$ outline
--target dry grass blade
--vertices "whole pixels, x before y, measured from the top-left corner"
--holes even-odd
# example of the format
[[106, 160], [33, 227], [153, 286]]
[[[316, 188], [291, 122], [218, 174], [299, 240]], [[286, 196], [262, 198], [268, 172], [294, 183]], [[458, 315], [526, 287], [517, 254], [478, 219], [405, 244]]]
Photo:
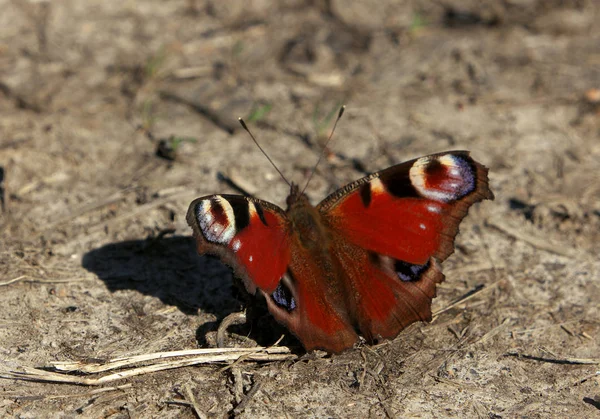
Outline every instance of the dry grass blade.
[[80, 393], [62, 394], [54, 395], [50, 394], [46, 395], [33, 395], [23, 396], [12, 394], [4, 393], [0, 393], [0, 397], [3, 397], [7, 398], [12, 397], [16, 400], [30, 401], [43, 400], [50, 400], [71, 398], [86, 397], [92, 397], [101, 394], [114, 391], [126, 390], [131, 388], [134, 386], [130, 383], [122, 385], [113, 387], [106, 387], [97, 389], [90, 391]]
[[546, 239], [533, 236], [527, 233], [509, 225], [505, 222], [497, 218], [491, 218], [486, 221], [486, 224], [504, 233], [509, 236], [526, 243], [536, 248], [550, 252], [559, 255], [569, 257], [575, 257], [579, 253], [569, 245], [565, 244], [558, 244], [552, 243]]
[[482, 337], [472, 344], [482, 343], [485, 343], [498, 334], [503, 331], [507, 328], [510, 322], [510, 318], [505, 318], [501, 324], [495, 327], [482, 336]]
[[589, 365], [600, 365], [600, 358], [583, 358], [565, 357], [561, 358], [557, 357], [549, 357], [537, 356], [528, 354], [524, 354], [516, 351], [510, 351], [505, 355], [508, 356], [543, 362], [559, 364], [569, 364], [578, 365], [582, 364]]
[[123, 200], [126, 196], [127, 190], [120, 190], [120, 191], [90, 203], [85, 204], [79, 207], [74, 209], [67, 214], [51, 222], [46, 225], [44, 231], [50, 230], [63, 223], [70, 221], [87, 213]]
[[[235, 361], [241, 357], [249, 361], [269, 362], [294, 359], [295, 355], [291, 354], [288, 347], [260, 347], [251, 349], [239, 348], [220, 349], [216, 350], [206, 349], [184, 351], [164, 352], [123, 358], [103, 364], [63, 363], [56, 363], [56, 368], [62, 371], [85, 373], [96, 373], [123, 367], [135, 363], [151, 360], [158, 360], [155, 364], [127, 369], [111, 374], [96, 378], [77, 376], [28, 367], [24, 367], [18, 371], [13, 370], [8, 372], [0, 373], [0, 378], [85, 385], [91, 386], [100, 385], [123, 379], [159, 371], [201, 364], [229, 362]], [[191, 357], [177, 360], [164, 361], [165, 358], [185, 356], [191, 354]], [[200, 351], [200, 355], [193, 352]]]
[[5, 286], [14, 283], [23, 279], [27, 277], [26, 275], [21, 275], [21, 276], [14, 278], [10, 280], [4, 282], [0, 282], [0, 286]]
[[121, 368], [143, 362], [179, 357], [197, 356], [200, 360], [202, 356], [209, 362], [223, 362], [238, 358], [247, 355], [259, 355], [261, 352], [267, 355], [290, 354], [289, 348], [285, 347], [259, 347], [255, 348], [210, 348], [163, 352], [154, 353], [116, 358], [102, 363], [89, 363], [64, 361], [58, 362], [53, 362], [52, 365], [56, 370], [68, 372], [78, 372], [90, 374], [103, 372]]
[[451, 309], [452, 308], [464, 303], [479, 295], [484, 292], [492, 289], [498, 285], [503, 279], [501, 279], [496, 281], [488, 286], [477, 288], [468, 292], [457, 300], [449, 305], [433, 313], [432, 317], [432, 321], [436, 318], [441, 314]]
[[172, 201], [180, 199], [184, 201], [191, 199], [198, 194], [194, 191], [190, 192], [187, 188], [186, 190], [156, 199], [146, 204], [140, 205], [128, 212], [114, 218], [106, 222], [104, 221], [89, 227], [88, 234], [95, 233], [103, 230], [108, 225], [113, 226], [127, 219], [134, 218], [151, 210]]
[[584, 319], [583, 318], [579, 318], [560, 323], [544, 326], [533, 328], [517, 330], [511, 330], [510, 333], [515, 334], [525, 334], [537, 332], [541, 331], [545, 331], [549, 329], [558, 327], [562, 327], [566, 325], [580, 322]]
[[88, 280], [84, 278], [64, 279], [42, 279], [29, 277], [28, 275], [22, 275], [20, 276], [4, 282], [0, 282], [0, 286], [4, 286], [21, 281], [32, 283], [45, 283], [52, 284], [63, 283], [82, 282]]
[[72, 376], [65, 375], [58, 373], [38, 369], [29, 367], [22, 367], [20, 371], [16, 371], [0, 372], [0, 378], [30, 381], [50, 382], [59, 383], [83, 385], [87, 385], [91, 386], [103, 384], [105, 382], [100, 382], [98, 379]]
[[202, 104], [201, 100], [193, 101], [180, 95], [179, 94], [167, 91], [160, 91], [159, 94], [161, 99], [185, 105], [191, 108], [198, 113], [202, 115], [207, 119], [226, 132], [231, 135], [239, 128], [237, 121], [233, 121], [229, 115], [218, 109]]
[[213, 71], [212, 66], [204, 65], [205, 66], [188, 67], [182, 68], [175, 70], [171, 73], [172, 77], [176, 79], [192, 79], [197, 78], [204, 77], [209, 74]]

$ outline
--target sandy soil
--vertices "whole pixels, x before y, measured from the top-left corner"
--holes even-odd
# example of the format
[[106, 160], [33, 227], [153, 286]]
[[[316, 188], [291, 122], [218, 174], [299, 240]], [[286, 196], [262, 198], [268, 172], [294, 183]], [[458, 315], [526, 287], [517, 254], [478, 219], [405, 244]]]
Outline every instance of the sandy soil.
[[[0, 165], [2, 169], [0, 279], [0, 417], [54, 417], [148, 418], [153, 417], [468, 417], [497, 418], [600, 417], [600, 261], [600, 104], [600, 7], [591, 0], [432, 1], [251, 1], [0, 1]], [[208, 193], [235, 192], [227, 178], [259, 197], [283, 206], [288, 190], [235, 120], [245, 115], [256, 136], [287, 177], [304, 183], [332, 123], [328, 115], [344, 103], [348, 105], [326, 162], [319, 167], [308, 194], [317, 202], [341, 184], [409, 158], [449, 149], [467, 149], [488, 168], [496, 201], [478, 204], [463, 223], [455, 254], [443, 264], [447, 278], [433, 304], [439, 311], [476, 289], [475, 296], [441, 313], [432, 324], [414, 324], [394, 340], [375, 347], [362, 346], [339, 355], [303, 354], [291, 337], [286, 340], [300, 358], [282, 362], [244, 362], [224, 371], [223, 364], [188, 367], [138, 376], [98, 387], [14, 380], [8, 373], [28, 367], [47, 367], [56, 361], [99, 361], [126, 355], [211, 346], [220, 320], [248, 305], [248, 298], [233, 286], [231, 271], [214, 258], [197, 256], [184, 217], [191, 199]], [[280, 332], [265, 315], [233, 331], [231, 345], [273, 344]]]

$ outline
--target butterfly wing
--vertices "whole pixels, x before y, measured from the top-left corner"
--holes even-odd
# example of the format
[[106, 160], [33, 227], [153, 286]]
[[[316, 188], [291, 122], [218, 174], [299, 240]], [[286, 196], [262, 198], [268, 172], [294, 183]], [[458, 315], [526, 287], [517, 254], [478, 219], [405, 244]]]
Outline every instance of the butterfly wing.
[[292, 256], [288, 270], [273, 294], [264, 293], [269, 310], [274, 317], [288, 328], [302, 343], [306, 350], [323, 349], [332, 352], [339, 352], [352, 346], [358, 339], [352, 319], [347, 310], [344, 295], [344, 286], [337, 281], [337, 271], [331, 264], [329, 258], [314, 252], [295, 241], [291, 246]]
[[199, 254], [208, 253], [215, 254], [234, 269], [236, 276], [242, 278], [248, 291], [254, 295], [257, 287], [269, 293], [273, 292], [287, 269], [291, 257], [289, 227], [284, 211], [270, 203], [256, 199], [237, 195], [212, 195], [196, 199], [190, 205], [187, 215], [188, 224], [192, 227]]
[[443, 262], [454, 250], [453, 244], [459, 224], [472, 204], [483, 199], [494, 199], [487, 182], [487, 169], [472, 159], [467, 151], [452, 151], [423, 157], [394, 166], [356, 181], [335, 192], [320, 203], [318, 208], [329, 225], [349, 241], [369, 250], [390, 256], [412, 264], [424, 264], [432, 256]]
[[290, 329], [302, 342], [307, 349], [321, 347], [326, 349], [331, 341], [340, 346], [338, 351], [352, 345], [358, 338], [343, 309], [335, 301], [341, 301], [336, 295], [337, 291], [326, 278], [327, 274], [319, 260], [294, 239], [289, 220], [281, 209], [270, 203], [247, 197], [232, 195], [212, 195], [196, 199], [191, 203], [187, 215], [188, 224], [192, 227], [199, 254], [208, 253], [215, 254], [234, 269], [236, 276], [242, 278], [248, 291], [254, 295], [258, 288], [265, 297], [269, 310], [276, 319]]
[[354, 182], [335, 192], [318, 205], [324, 223], [337, 237], [332, 251], [340, 273], [340, 283], [346, 287], [347, 304], [360, 331], [368, 340], [375, 340], [379, 337], [394, 337], [405, 327], [415, 321], [431, 319], [431, 300], [435, 295], [436, 285], [445, 279], [438, 264], [452, 253], [459, 224], [472, 204], [483, 199], [494, 199], [489, 189], [486, 168], [472, 159], [467, 151], [452, 151], [423, 157], [397, 165]]

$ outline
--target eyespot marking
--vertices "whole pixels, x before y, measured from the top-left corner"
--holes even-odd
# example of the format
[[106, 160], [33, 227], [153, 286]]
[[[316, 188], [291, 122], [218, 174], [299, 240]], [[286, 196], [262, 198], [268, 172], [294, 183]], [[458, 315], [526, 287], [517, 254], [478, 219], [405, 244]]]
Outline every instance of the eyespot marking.
[[476, 186], [475, 169], [466, 157], [450, 154], [439, 156], [433, 156], [423, 157], [415, 161], [409, 172], [410, 181], [419, 194], [426, 198], [441, 202], [450, 202], [462, 198], [475, 190]]
[[293, 291], [292, 292], [293, 283], [289, 277], [287, 273], [280, 280], [276, 289], [271, 295], [271, 297], [275, 303], [275, 304], [289, 312], [295, 310], [297, 306]]
[[394, 268], [400, 280], [407, 282], [419, 280], [424, 272], [430, 267], [430, 261], [422, 265], [411, 264], [406, 262], [397, 260], [394, 265]]
[[228, 245], [234, 236], [236, 231], [235, 217], [233, 209], [229, 202], [224, 198], [220, 196], [215, 197], [201, 201], [196, 208], [196, 217], [201, 231], [207, 241], [224, 245]]

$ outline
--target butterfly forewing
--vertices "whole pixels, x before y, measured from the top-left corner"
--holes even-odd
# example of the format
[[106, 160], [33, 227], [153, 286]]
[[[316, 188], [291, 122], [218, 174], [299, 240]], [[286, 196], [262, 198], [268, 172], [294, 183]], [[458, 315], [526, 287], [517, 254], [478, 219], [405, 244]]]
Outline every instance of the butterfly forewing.
[[290, 228], [283, 210], [272, 204], [256, 199], [235, 195], [212, 195], [196, 199], [190, 205], [187, 216], [188, 224], [192, 227], [197, 243], [198, 252], [216, 254], [225, 262], [234, 268], [236, 275], [242, 278], [249, 292], [254, 293], [257, 287], [269, 293], [274, 291], [286, 270], [290, 260]]
[[350, 241], [366, 249], [417, 265], [424, 265], [432, 255], [441, 261], [453, 252], [453, 242], [460, 222], [472, 204], [483, 199], [494, 199], [487, 184], [487, 169], [472, 159], [467, 151], [453, 151], [423, 157], [397, 165], [354, 182], [335, 192], [319, 204], [318, 208], [328, 226]]

